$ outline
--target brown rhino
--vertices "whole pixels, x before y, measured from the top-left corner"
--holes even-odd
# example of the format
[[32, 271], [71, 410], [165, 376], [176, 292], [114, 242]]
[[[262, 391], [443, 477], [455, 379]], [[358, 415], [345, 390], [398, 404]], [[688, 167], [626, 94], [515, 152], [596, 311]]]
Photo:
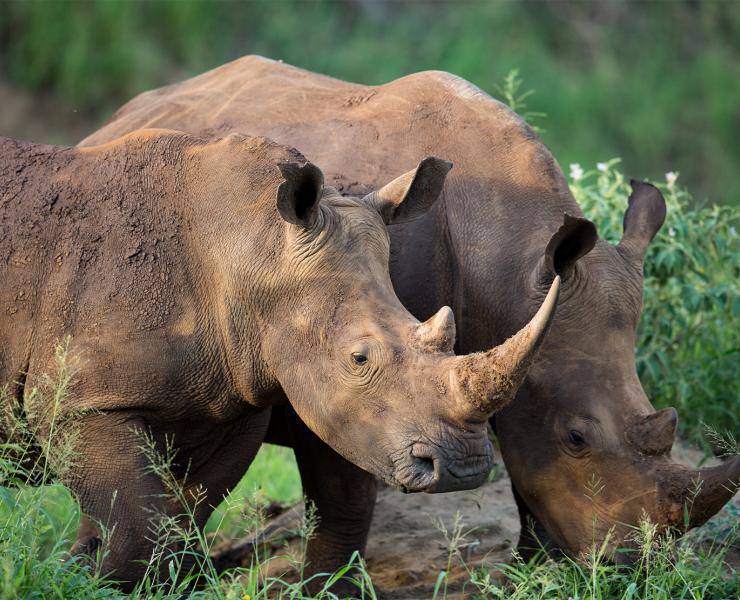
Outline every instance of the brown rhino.
[[493, 462], [486, 419], [513, 397], [554, 312], [557, 283], [532, 321], [507, 342], [487, 352], [454, 357], [454, 321], [448, 307], [419, 324], [395, 297], [388, 272], [389, 238], [384, 224], [418, 217], [437, 200], [450, 163], [427, 157], [417, 168], [364, 197], [343, 197], [323, 183], [322, 172], [296, 152], [265, 139], [233, 135], [212, 142], [167, 130], [141, 130], [106, 144], [88, 148], [58, 148], [0, 138], [0, 378], [43, 442], [50, 430], [50, 403], [31, 393], [35, 374], [51, 372], [54, 342], [69, 335], [79, 371], [58, 416], [57, 429], [73, 427], [78, 437], [68, 483], [79, 499], [84, 515], [73, 553], [86, 555], [104, 547], [103, 570], [130, 585], [142, 576], [152, 552], [152, 529], [161, 515], [178, 516], [185, 508], [169, 497], [158, 473], [151, 472], [142, 434], [150, 435], [157, 450], [174, 449], [173, 471], [189, 498], [206, 493], [194, 509], [198, 526], [244, 473], [266, 435], [272, 407], [287, 404], [300, 416], [301, 424], [357, 468], [407, 491], [444, 491], [478, 486]]
[[[558, 273], [563, 278], [560, 307], [548, 337], [516, 400], [495, 418], [503, 457], [512, 479], [522, 521], [520, 548], [526, 556], [538, 543], [531, 534], [575, 556], [598, 544], [611, 526], [618, 529], [610, 539], [616, 548], [644, 512], [660, 525], [683, 527], [683, 505], [689, 500], [689, 527], [703, 523], [733, 495], [740, 472], [737, 456], [717, 468], [691, 471], [670, 460], [677, 418], [675, 409], [654, 410], [639, 383], [634, 361], [635, 333], [641, 310], [643, 261], [647, 246], [664, 221], [665, 204], [660, 192], [649, 184], [635, 183], [624, 218], [624, 236], [616, 247], [597, 238], [596, 227], [583, 217], [553, 156], [521, 118], [471, 84], [444, 71], [417, 73], [380, 86], [365, 86], [341, 81], [252, 55], [179, 84], [142, 94], [121, 108], [104, 127], [83, 141], [83, 145], [109, 140], [141, 126], [169, 126], [206, 136], [235, 131], [266, 135], [301, 148], [343, 193], [362, 193], [411, 167], [420, 155], [438, 152], [456, 163], [439, 203], [421, 220], [391, 227], [391, 277], [403, 304], [419, 318], [428, 318], [440, 304], [452, 306], [458, 325], [457, 350], [470, 353], [500, 343], [524, 324]], [[292, 440], [307, 495], [317, 503], [323, 523], [308, 555], [329, 565], [345, 561], [350, 550], [362, 547], [372, 503], [365, 497], [372, 485], [357, 483], [372, 477], [335, 458], [337, 465], [329, 467], [330, 453], [305, 429]], [[692, 498], [698, 481], [702, 492]]]

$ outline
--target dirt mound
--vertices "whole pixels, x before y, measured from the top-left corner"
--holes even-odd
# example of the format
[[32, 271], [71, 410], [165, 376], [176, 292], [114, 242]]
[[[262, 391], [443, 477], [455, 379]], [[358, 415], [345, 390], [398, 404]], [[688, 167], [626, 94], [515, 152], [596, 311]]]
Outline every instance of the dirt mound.
[[367, 564], [375, 586], [382, 598], [430, 598], [439, 573], [449, 569], [449, 582], [455, 589], [470, 577], [457, 556], [448, 564], [452, 545], [459, 548], [468, 568], [508, 561], [519, 535], [519, 519], [508, 476], [471, 491], [431, 495], [427, 494], [405, 495], [390, 489], [380, 491], [368, 545]]

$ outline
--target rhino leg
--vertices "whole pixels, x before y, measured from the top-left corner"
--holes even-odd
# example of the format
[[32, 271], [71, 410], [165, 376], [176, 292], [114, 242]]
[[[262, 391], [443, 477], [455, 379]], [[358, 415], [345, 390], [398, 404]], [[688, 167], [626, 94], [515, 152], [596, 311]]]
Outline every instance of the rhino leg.
[[144, 574], [154, 549], [153, 532], [156, 528], [157, 515], [172, 514], [166, 500], [164, 486], [159, 478], [148, 470], [149, 461], [140, 449], [143, 442], [138, 430], [146, 430], [144, 422], [130, 415], [117, 413], [89, 415], [83, 419], [76, 434], [76, 454], [72, 470], [64, 478], [79, 501], [83, 516], [76, 541], [69, 554], [94, 562], [99, 559], [101, 572], [120, 582], [122, 589], [129, 591]]
[[201, 444], [181, 452], [181, 459], [190, 466], [183, 484], [184, 498], [198, 498], [196, 506], [192, 507], [196, 525], [203, 528], [215, 507], [219, 505], [247, 471], [263, 441], [270, 417], [270, 408], [257, 414], [227, 423], [220, 423], [216, 426], [208, 429]]
[[[121, 587], [128, 590], [143, 576], [153, 550], [157, 517], [184, 515], [184, 507], [175, 501], [165, 489], [158, 477], [151, 473], [149, 460], [140, 450], [144, 440], [139, 432], [148, 430], [142, 421], [119, 416], [98, 415], [86, 418], [80, 429], [79, 455], [75, 463], [80, 465], [69, 479], [69, 484], [80, 500], [83, 515], [76, 542], [71, 553], [92, 562], [99, 550], [103, 552], [102, 571], [123, 582]], [[187, 475], [178, 482], [182, 487], [181, 497], [194, 503], [188, 508], [196, 527], [202, 528], [213, 510], [246, 472], [262, 442], [270, 415], [269, 409], [248, 418], [204, 428], [197, 436], [203, 442], [178, 449], [176, 456], [180, 464], [187, 465]], [[176, 427], [167, 436], [177, 444], [178, 432]], [[194, 563], [194, 557], [189, 553], [186, 562]], [[184, 574], [192, 564], [183, 564]]]
[[[290, 421], [289, 427], [306, 499], [315, 506], [318, 523], [313, 537], [308, 541], [305, 560], [306, 564], [305, 573], [306, 578], [321, 573], [331, 573], [346, 565], [355, 551], [364, 553], [376, 498], [376, 480], [372, 475], [344, 459], [307, 428], [291, 408], [285, 411], [285, 418]], [[334, 585], [331, 591], [341, 597], [352, 597], [358, 594], [359, 589], [345, 581]], [[314, 595], [320, 591], [324, 583], [323, 578], [316, 577], [307, 584], [308, 592]]]

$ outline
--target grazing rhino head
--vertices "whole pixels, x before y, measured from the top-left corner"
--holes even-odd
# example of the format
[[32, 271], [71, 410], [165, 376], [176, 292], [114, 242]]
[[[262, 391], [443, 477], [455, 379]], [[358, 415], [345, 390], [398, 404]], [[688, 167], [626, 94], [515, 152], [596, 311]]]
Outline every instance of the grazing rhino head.
[[276, 273], [276, 282], [301, 281], [291, 292], [298, 303], [290, 313], [272, 315], [265, 327], [265, 344], [269, 365], [299, 416], [315, 433], [347, 459], [405, 491], [438, 492], [478, 487], [492, 467], [492, 449], [487, 433], [487, 419], [513, 398], [544, 336], [556, 306], [559, 281], [555, 279], [546, 298], [531, 322], [505, 343], [490, 350], [459, 357], [454, 355], [455, 325], [451, 309], [445, 306], [423, 323], [416, 320], [397, 299], [388, 273], [389, 237], [385, 225], [415, 219], [437, 200], [451, 164], [436, 158], [426, 158], [419, 167], [363, 198], [343, 197], [332, 188], [323, 188], [321, 172], [311, 164], [282, 166], [285, 181], [278, 192], [277, 207], [288, 225], [288, 240], [282, 273]]
[[[548, 543], [576, 557], [607, 541], [611, 550], [630, 547], [630, 532], [645, 517], [663, 529], [700, 526], [734, 495], [740, 475], [740, 457], [736, 457], [717, 467], [693, 470], [674, 462], [670, 456], [676, 432], [677, 413], [672, 407], [655, 412], [640, 384], [635, 367], [636, 330], [642, 306], [643, 262], [647, 246], [664, 221], [666, 210], [662, 194], [652, 185], [634, 182], [621, 241], [616, 247], [597, 239], [595, 227], [586, 219], [565, 217], [565, 223], [554, 236], [532, 274], [532, 290], [544, 290], [555, 272], [563, 277], [561, 306], [548, 338], [521, 389], [518, 401], [497, 415], [497, 430], [502, 440], [503, 454], [519, 496], [539, 522], [532, 532], [522, 534], [525, 555]], [[627, 553], [611, 553], [616, 561], [628, 559]], [[512, 441], [516, 436], [530, 441], [526, 446]]]

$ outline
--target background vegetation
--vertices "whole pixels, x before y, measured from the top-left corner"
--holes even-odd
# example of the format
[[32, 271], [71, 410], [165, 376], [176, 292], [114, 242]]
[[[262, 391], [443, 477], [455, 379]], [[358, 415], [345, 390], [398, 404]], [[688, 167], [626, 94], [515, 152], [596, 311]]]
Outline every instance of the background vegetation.
[[[490, 91], [514, 67], [538, 94], [537, 106], [549, 116], [543, 138], [563, 164], [578, 161], [592, 163], [614, 156], [624, 156], [624, 170], [632, 176], [657, 179], [670, 169], [679, 170], [698, 201], [739, 204], [740, 180], [736, 174], [740, 151], [740, 3], [733, 0], [680, 0], [647, 2], [639, 0], [481, 1], [299, 0], [256, 0], [241, 2], [190, 0], [147, 2], [118, 0], [78, 1], [0, 0], [0, 78], [16, 88], [45, 94], [49, 100], [32, 118], [51, 120], [57, 128], [32, 128], [33, 136], [74, 143], [82, 130], [92, 131], [111, 111], [136, 93], [188, 77], [248, 53], [257, 53], [341, 78], [374, 85], [423, 69], [447, 69]], [[21, 135], [24, 130], [9, 122], [0, 133]]]

